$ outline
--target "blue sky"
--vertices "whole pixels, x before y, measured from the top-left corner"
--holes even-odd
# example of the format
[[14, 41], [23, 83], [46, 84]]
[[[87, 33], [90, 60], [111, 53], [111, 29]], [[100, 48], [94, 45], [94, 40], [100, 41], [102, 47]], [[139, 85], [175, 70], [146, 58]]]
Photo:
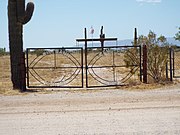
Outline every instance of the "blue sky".
[[[129, 39], [133, 38], [134, 28], [137, 27], [138, 29], [138, 35], [147, 35], [150, 30], [154, 31], [157, 35], [163, 35], [167, 37], [173, 37], [178, 30], [179, 29], [176, 28], [180, 26], [180, 0], [33, 0], [35, 4], [35, 11], [31, 21], [28, 24], [24, 25], [24, 49], [27, 47], [52, 47], [71, 46], [75, 46], [76, 43], [75, 38], [83, 38], [83, 31], [85, 27], [89, 30], [92, 25], [95, 30], [94, 37], [99, 37], [99, 32], [102, 25], [104, 26], [104, 31], [107, 37], [117, 37], [119, 40], [124, 39]], [[0, 47], [6, 47], [8, 50], [8, 33], [7, 10], [7, 0], [0, 0]]]

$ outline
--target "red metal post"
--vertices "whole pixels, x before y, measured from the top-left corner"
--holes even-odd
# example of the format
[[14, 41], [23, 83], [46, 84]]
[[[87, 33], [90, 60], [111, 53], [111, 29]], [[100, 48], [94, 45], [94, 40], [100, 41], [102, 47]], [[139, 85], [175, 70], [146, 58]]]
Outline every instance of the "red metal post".
[[143, 45], [143, 83], [147, 83], [147, 46], [145, 45]]
[[170, 66], [170, 81], [173, 81], [173, 67], [172, 69], [173, 65], [172, 66], [173, 62], [172, 59], [173, 51], [171, 47], [169, 49], [169, 53], [170, 57], [169, 55], [170, 59], [170, 64], [169, 62]]

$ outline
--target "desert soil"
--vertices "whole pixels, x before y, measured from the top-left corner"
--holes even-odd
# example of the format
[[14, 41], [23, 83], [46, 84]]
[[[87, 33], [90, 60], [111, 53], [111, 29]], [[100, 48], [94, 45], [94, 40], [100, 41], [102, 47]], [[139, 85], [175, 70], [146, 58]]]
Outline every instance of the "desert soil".
[[176, 135], [180, 135], [180, 88], [177, 87], [173, 88], [162, 88], [154, 90], [124, 90], [118, 89], [71, 91], [54, 91], [46, 94], [38, 93], [29, 93], [24, 95], [8, 96], [0, 95], [0, 135], [57, 135], [74, 134], [78, 135], [85, 134], [89, 135], [93, 134], [104, 135], [104, 134], [111, 135], [111, 134], [138, 135]]

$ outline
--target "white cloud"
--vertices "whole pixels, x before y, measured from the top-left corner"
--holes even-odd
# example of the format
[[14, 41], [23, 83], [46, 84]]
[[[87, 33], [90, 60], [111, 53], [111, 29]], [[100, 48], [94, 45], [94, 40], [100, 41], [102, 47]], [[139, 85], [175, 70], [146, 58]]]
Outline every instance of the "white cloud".
[[161, 0], [136, 0], [137, 2], [144, 3], [161, 3], [163, 1]]

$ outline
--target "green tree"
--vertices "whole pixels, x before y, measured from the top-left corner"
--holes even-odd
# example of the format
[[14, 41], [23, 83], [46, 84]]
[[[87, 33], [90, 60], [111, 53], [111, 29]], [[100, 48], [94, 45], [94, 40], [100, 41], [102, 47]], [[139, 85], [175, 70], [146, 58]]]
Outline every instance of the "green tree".
[[174, 39], [180, 41], [180, 27], [179, 28], [178, 27], [179, 31], [176, 33], [174, 38], [176, 38]]

